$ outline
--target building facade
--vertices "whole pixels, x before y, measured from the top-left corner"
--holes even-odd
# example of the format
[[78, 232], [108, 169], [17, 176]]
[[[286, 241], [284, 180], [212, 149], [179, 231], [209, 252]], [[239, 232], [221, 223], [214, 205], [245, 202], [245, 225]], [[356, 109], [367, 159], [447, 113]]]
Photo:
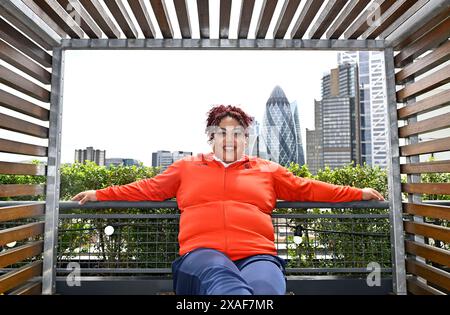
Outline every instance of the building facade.
[[291, 162], [304, 164], [304, 156], [300, 130], [300, 123], [298, 119], [298, 109], [296, 103], [291, 104], [288, 100], [283, 90], [277, 85], [272, 92], [267, 102], [262, 125], [260, 145], [264, 146], [263, 150], [267, 154], [266, 159], [276, 162], [284, 166], [288, 166]]
[[166, 170], [168, 166], [169, 166], [176, 161], [181, 159], [185, 157], [186, 156], [192, 156], [192, 152], [182, 151], [173, 151], [173, 152], [162, 150], [158, 150], [160, 151], [154, 152], [152, 154], [152, 166], [155, 167], [161, 167], [161, 171], [162, 171]]
[[106, 161], [106, 152], [105, 150], [101, 150], [95, 149], [92, 147], [88, 147], [85, 149], [81, 149], [75, 150], [75, 154], [74, 161], [80, 163], [84, 164], [86, 160], [95, 162], [96, 164], [100, 166], [104, 166]]

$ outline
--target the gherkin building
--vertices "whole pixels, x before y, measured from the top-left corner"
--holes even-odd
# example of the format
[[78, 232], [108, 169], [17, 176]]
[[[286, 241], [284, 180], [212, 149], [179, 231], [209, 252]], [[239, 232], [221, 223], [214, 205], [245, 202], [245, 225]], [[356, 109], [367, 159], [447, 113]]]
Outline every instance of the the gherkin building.
[[261, 130], [262, 142], [266, 150], [266, 154], [265, 158], [276, 162], [284, 166], [288, 165], [292, 162], [302, 165], [305, 163], [300, 128], [298, 109], [296, 102], [290, 104], [284, 92], [280, 86], [276, 86], [272, 92], [267, 102]]

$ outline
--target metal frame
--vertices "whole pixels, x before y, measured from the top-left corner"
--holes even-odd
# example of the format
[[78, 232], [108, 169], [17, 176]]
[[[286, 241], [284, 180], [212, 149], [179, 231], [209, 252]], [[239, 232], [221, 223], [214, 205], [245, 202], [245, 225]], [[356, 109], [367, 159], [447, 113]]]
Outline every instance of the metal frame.
[[402, 295], [407, 294], [406, 283], [405, 250], [404, 245], [403, 224], [400, 164], [399, 142], [398, 131], [397, 109], [396, 92], [394, 57], [393, 48], [389, 47], [384, 50], [386, 83], [387, 101], [388, 134], [389, 138], [388, 147], [389, 152], [388, 163], [388, 176], [389, 198], [391, 230], [392, 264], [393, 274], [393, 288], [395, 294]]
[[[277, 40], [257, 39], [253, 40], [207, 39], [62, 39], [60, 47], [54, 49], [50, 130], [48, 179], [47, 186], [45, 246], [44, 254], [43, 294], [53, 294], [55, 290], [56, 270], [54, 266], [56, 257], [57, 225], [59, 210], [59, 180], [61, 128], [64, 55], [64, 50], [335, 50], [348, 51], [371, 50], [384, 51], [389, 113], [390, 156], [389, 161], [389, 199], [390, 213], [393, 266], [393, 289], [396, 294], [406, 294], [405, 252], [404, 250], [400, 176], [397, 110], [396, 106], [394, 61], [393, 48], [386, 46], [385, 40]], [[129, 205], [120, 205], [115, 202], [115, 207], [129, 207]], [[317, 203], [303, 206], [319, 207]], [[346, 207], [351, 207], [356, 205], [350, 202]], [[279, 207], [287, 207], [289, 204], [280, 204]], [[104, 207], [111, 206], [105, 201]], [[340, 208], [345, 205], [335, 205]]]
[[57, 245], [59, 213], [60, 185], [60, 171], [61, 141], [63, 97], [64, 72], [65, 54], [64, 50], [59, 48], [53, 48], [53, 59], [50, 109], [49, 132], [48, 157], [47, 166], [46, 200], [45, 219], [45, 228], [44, 241], [42, 289], [42, 294], [54, 294], [56, 288], [55, 284], [56, 276], [56, 265]]

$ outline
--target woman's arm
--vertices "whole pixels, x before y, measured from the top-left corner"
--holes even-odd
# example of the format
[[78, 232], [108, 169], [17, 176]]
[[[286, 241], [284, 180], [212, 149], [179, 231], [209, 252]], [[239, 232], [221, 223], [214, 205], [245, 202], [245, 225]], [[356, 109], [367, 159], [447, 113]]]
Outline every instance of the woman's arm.
[[365, 188], [363, 189], [346, 186], [335, 185], [316, 180], [298, 177], [284, 167], [277, 165], [279, 166], [274, 168], [273, 177], [275, 190], [278, 199], [289, 201], [305, 201], [328, 202], [347, 202], [361, 200], [384, 200], [383, 196], [378, 192], [371, 188]]
[[136, 181], [126, 185], [112, 186], [103, 189], [84, 191], [74, 196], [71, 200], [74, 201], [79, 201], [80, 205], [88, 201], [105, 201], [110, 200], [133, 201], [141, 201], [146, 200], [157, 201], [161, 201], [175, 197], [180, 183], [180, 176], [183, 160], [178, 160], [171, 165], [162, 173], [152, 178]]

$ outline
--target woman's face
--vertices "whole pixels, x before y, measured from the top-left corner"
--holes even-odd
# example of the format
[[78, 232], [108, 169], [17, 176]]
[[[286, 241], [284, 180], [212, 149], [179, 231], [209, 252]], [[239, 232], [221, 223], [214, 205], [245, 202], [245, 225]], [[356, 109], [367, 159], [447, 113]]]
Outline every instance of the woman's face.
[[227, 116], [221, 120], [217, 129], [214, 133], [212, 148], [215, 155], [220, 159], [227, 163], [233, 162], [241, 158], [244, 152], [246, 144], [245, 130], [243, 126], [235, 119], [231, 117]]

